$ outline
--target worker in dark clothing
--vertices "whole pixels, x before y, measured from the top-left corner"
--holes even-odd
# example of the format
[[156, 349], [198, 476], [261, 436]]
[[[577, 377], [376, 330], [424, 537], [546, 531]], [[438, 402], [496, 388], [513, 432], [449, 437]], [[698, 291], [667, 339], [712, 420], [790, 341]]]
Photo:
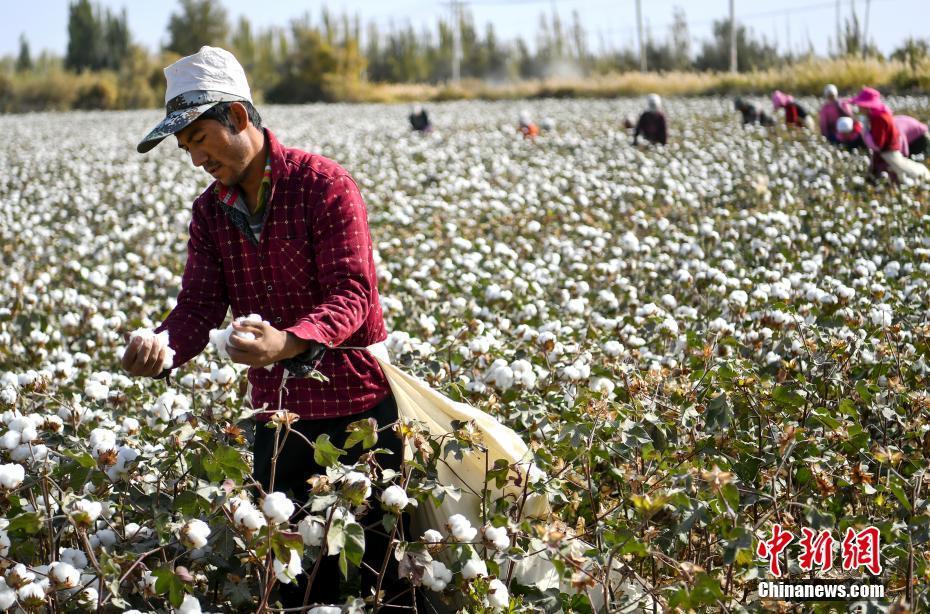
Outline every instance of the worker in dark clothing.
[[665, 117], [661, 110], [661, 98], [655, 94], [650, 94], [647, 98], [647, 110], [641, 114], [635, 128], [633, 144], [637, 145], [640, 134], [650, 143], [666, 145], [667, 141], [667, 127]]
[[756, 124], [764, 126], [773, 126], [775, 122], [773, 118], [750, 102], [742, 98], [738, 97], [734, 100], [734, 108], [741, 113], [743, 125], [752, 124]]
[[427, 133], [433, 130], [426, 111], [421, 105], [417, 104], [411, 107], [411, 113], [408, 115], [412, 130], [423, 133]]

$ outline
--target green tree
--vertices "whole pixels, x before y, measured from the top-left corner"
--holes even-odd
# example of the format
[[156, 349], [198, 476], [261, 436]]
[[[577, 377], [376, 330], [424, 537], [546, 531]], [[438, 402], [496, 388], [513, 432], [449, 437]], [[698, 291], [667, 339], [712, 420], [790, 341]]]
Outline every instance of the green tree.
[[225, 45], [229, 28], [226, 9], [217, 0], [179, 0], [179, 12], [171, 15], [169, 19], [168, 29], [169, 41], [165, 49], [181, 55], [188, 55], [196, 52], [204, 45]]
[[291, 28], [292, 47], [283, 59], [280, 69], [280, 79], [267, 93], [268, 100], [277, 103], [298, 103], [326, 100], [325, 75], [336, 73], [338, 61], [335, 51], [326, 41], [320, 30], [312, 25], [308, 16], [292, 21]]
[[[744, 25], [739, 25], [737, 29], [737, 38], [738, 71], [743, 71], [768, 68], [778, 63], [780, 59], [775, 47], [763, 39], [759, 40], [754, 38], [751, 32]], [[730, 54], [729, 56], [731, 23], [728, 19], [714, 21], [712, 39], [703, 43], [701, 51], [695, 61], [695, 67], [701, 70], [716, 70], [720, 71], [729, 69]]]
[[907, 63], [912, 71], [916, 71], [919, 65], [930, 59], [930, 39], [925, 39], [907, 38], [903, 45], [892, 52], [891, 59]]
[[107, 10], [104, 15], [98, 18], [102, 23], [103, 37], [102, 45], [98, 50], [101, 56], [98, 60], [99, 68], [118, 70], [130, 53], [131, 37], [125, 7], [118, 16]]
[[25, 72], [33, 69], [33, 63], [28, 42], [24, 34], [21, 34], [20, 39], [20, 47], [15, 66], [16, 72]]
[[87, 69], [94, 70], [101, 68], [100, 59], [102, 55], [101, 44], [103, 37], [103, 28], [89, 0], [77, 0], [69, 5], [68, 33], [69, 37], [65, 60], [65, 67], [76, 72]]

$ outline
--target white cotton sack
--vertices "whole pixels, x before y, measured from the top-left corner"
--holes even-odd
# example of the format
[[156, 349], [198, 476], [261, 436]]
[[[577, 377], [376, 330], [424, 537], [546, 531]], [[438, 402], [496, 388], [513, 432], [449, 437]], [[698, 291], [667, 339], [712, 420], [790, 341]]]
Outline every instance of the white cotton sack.
[[162, 369], [167, 369], [172, 367], [174, 359], [175, 351], [169, 346], [169, 335], [168, 331], [163, 331], [157, 334], [150, 328], [139, 328], [131, 333], [129, 339], [129, 344], [136, 338], [140, 338], [144, 340], [155, 339], [158, 343], [166, 349], [164, 359], [162, 365]]

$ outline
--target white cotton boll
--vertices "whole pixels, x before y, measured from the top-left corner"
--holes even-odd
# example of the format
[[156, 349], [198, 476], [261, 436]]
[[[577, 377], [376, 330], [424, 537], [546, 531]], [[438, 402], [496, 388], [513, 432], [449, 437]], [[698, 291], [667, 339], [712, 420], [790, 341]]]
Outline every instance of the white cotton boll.
[[883, 303], [875, 306], [870, 312], [869, 316], [872, 324], [883, 328], [887, 328], [891, 325], [893, 318], [893, 312], [891, 306]]
[[308, 612], [308, 614], [342, 614], [342, 608], [335, 606], [317, 606], [312, 608]]
[[602, 345], [602, 349], [607, 356], [615, 357], [619, 356], [624, 350], [623, 345], [619, 342], [615, 340], [611, 340], [606, 342]]
[[363, 492], [363, 498], [366, 499], [371, 496], [371, 479], [366, 475], [356, 471], [350, 471], [344, 476], [343, 480], [346, 487], [357, 488]]
[[102, 511], [102, 506], [100, 502], [93, 501], [85, 499], [79, 499], [74, 502], [72, 514], [86, 515], [87, 520], [91, 523], [95, 522], [99, 517]]
[[431, 544], [437, 544], [442, 542], [443, 538], [442, 534], [438, 531], [433, 529], [429, 529], [424, 532], [422, 536], [422, 540], [426, 543]]
[[10, 452], [10, 459], [16, 462], [34, 461], [39, 462], [43, 461], [48, 455], [48, 450], [47, 446], [41, 444], [37, 445], [33, 444], [21, 444]]
[[298, 531], [301, 536], [303, 542], [306, 546], [315, 547], [319, 547], [322, 543], [325, 523], [321, 518], [314, 516], [307, 516], [302, 519], [298, 525]]
[[0, 404], [7, 405], [13, 405], [17, 402], [18, 394], [16, 388], [10, 385], [5, 385], [0, 392]]
[[190, 549], [195, 549], [202, 548], [207, 544], [209, 536], [211, 532], [209, 525], [203, 521], [198, 519], [191, 519], [179, 530], [179, 537], [181, 544]]
[[120, 428], [120, 432], [125, 435], [134, 435], [139, 433], [140, 429], [140, 423], [138, 419], [131, 417], [125, 417], [122, 421]]
[[71, 548], [61, 548], [59, 559], [63, 562], [65, 562], [80, 570], [87, 568], [88, 560], [83, 551]]
[[105, 548], [109, 548], [118, 542], [118, 537], [114, 531], [110, 529], [100, 529], [91, 536], [91, 543], [94, 547], [101, 546]]
[[241, 504], [234, 513], [234, 522], [238, 525], [249, 531], [256, 531], [267, 524], [264, 516], [256, 509], [249, 504]]
[[88, 441], [88, 445], [96, 456], [112, 450], [116, 450], [117, 446], [116, 441], [116, 434], [112, 430], [104, 428], [96, 428], [91, 431]]
[[209, 332], [210, 343], [212, 344], [220, 358], [228, 360], [230, 358], [228, 353], [226, 350], [226, 345], [232, 330], [231, 326], [224, 329], [214, 329]]
[[592, 391], [599, 393], [609, 398], [612, 395], [616, 384], [607, 378], [601, 377], [593, 379], [590, 383], [590, 387]]
[[12, 450], [19, 446], [21, 436], [19, 432], [15, 431], [8, 431], [1, 436], [0, 437], [0, 448], [8, 450]]
[[294, 512], [295, 506], [283, 492], [272, 492], [266, 496], [262, 506], [262, 510], [269, 521], [276, 525], [287, 521]]
[[[94, 587], [87, 587], [78, 593], [78, 601], [88, 609], [97, 607], [99, 593]], [[86, 578], [82, 578], [82, 583], [90, 580]]]
[[80, 572], [70, 564], [60, 561], [55, 561], [49, 567], [49, 575], [56, 589], [67, 589], [76, 587], [79, 583], [80, 579]]
[[85, 384], [84, 393], [87, 397], [93, 401], [101, 401], [107, 399], [109, 392], [109, 387], [100, 382], [95, 380], [90, 380]]
[[464, 564], [461, 573], [463, 578], [467, 580], [473, 579], [480, 576], [485, 578], [488, 574], [488, 570], [485, 561], [480, 559], [472, 558]]
[[491, 525], [486, 525], [483, 530], [485, 543], [499, 550], [505, 550], [509, 548], [510, 544], [510, 539], [507, 533], [506, 527], [495, 527]]
[[166, 369], [171, 368], [174, 360], [175, 352], [170, 346], [169, 341], [169, 334], [167, 330], [162, 331], [156, 334], [151, 328], [140, 328], [130, 333], [129, 342], [131, 343], [136, 337], [145, 340], [155, 339], [160, 347], [164, 347], [166, 351], [161, 368]]
[[299, 555], [296, 550], [289, 550], [290, 554], [288, 562], [284, 565], [276, 556], [273, 562], [274, 571], [278, 581], [284, 584], [288, 584], [295, 580], [297, 575], [302, 574], [301, 560]]
[[16, 600], [17, 595], [15, 591], [7, 585], [6, 581], [0, 576], [0, 610], [6, 610], [13, 606]]
[[487, 599], [490, 606], [498, 608], [504, 608], [508, 606], [510, 601], [509, 594], [506, 585], [500, 580], [496, 578], [489, 582]]
[[474, 528], [466, 517], [461, 514], [454, 514], [448, 518], [446, 526], [449, 533], [456, 541], [463, 542], [471, 542], [477, 534], [477, 529]]
[[17, 596], [19, 601], [28, 607], [36, 607], [40, 606], [44, 603], [46, 595], [46, 590], [38, 583], [32, 582], [21, 587], [17, 591]]
[[11, 541], [8, 535], [6, 530], [0, 530], [0, 555], [7, 556], [9, 552], [11, 545]]
[[236, 374], [235, 370], [230, 365], [225, 365], [222, 367], [211, 366], [211, 380], [220, 385], [225, 385], [234, 381]]
[[424, 586], [436, 592], [440, 592], [444, 590], [448, 584], [452, 579], [452, 573], [442, 562], [433, 560], [430, 564], [424, 571], [422, 582]]
[[404, 489], [398, 485], [390, 485], [382, 494], [381, 500], [386, 509], [398, 514], [408, 505], [410, 501]]
[[11, 490], [20, 486], [24, 480], [25, 473], [23, 465], [13, 463], [0, 465], [0, 488], [7, 490]]
[[199, 601], [193, 596], [189, 594], [186, 594], [181, 605], [177, 610], [177, 614], [201, 614], [202, 610]]

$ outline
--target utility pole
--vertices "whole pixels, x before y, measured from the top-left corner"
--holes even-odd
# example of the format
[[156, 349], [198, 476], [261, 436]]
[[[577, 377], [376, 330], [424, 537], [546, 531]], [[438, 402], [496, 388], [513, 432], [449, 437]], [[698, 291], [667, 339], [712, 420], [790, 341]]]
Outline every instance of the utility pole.
[[836, 0], [835, 8], [836, 28], [836, 56], [843, 56], [842, 34], [841, 21], [841, 0]]
[[453, 13], [453, 42], [452, 65], [452, 81], [457, 84], [460, 80], [460, 67], [462, 56], [461, 29], [462, 12], [460, 0], [451, 0], [450, 3]]
[[735, 14], [735, 0], [730, 0], [729, 4], [730, 10], [730, 72], [735, 74], [738, 70], [737, 45], [737, 30]]
[[871, 0], [866, 0], [865, 15], [864, 26], [863, 30], [862, 51], [862, 57], [865, 58], [867, 53], [868, 47], [868, 32]]
[[643, 37], [643, 26], [641, 4], [641, 0], [636, 0], [636, 8], [637, 26], [639, 46], [640, 62], [640, 68], [641, 72], [645, 72], [647, 69], [647, 62], [645, 50], [645, 45]]

